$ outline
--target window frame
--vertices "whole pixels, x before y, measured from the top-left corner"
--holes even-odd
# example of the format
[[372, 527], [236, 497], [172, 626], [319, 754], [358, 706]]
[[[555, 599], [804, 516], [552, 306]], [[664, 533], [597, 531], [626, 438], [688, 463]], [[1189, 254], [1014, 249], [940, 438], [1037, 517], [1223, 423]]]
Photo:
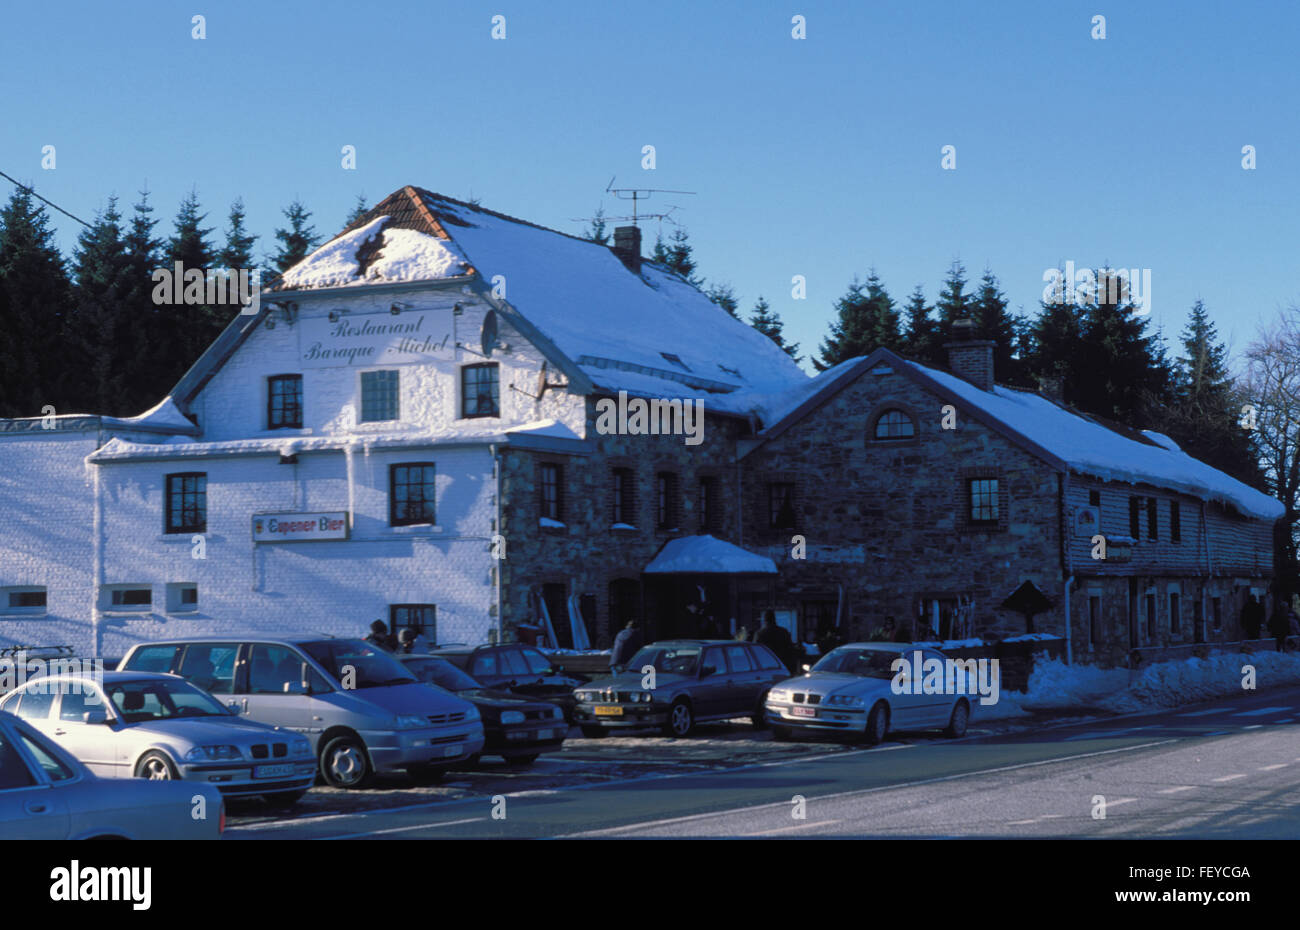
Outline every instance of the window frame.
[[[304, 401], [303, 378], [301, 374], [288, 373], [267, 376], [267, 429], [303, 429], [303, 411]], [[284, 422], [275, 422], [276, 418], [275, 402], [278, 397], [282, 399], [287, 395], [276, 393], [276, 385], [288, 383], [296, 384], [295, 400], [296, 416], [292, 421], [285, 418], [286, 407], [283, 403], [279, 415]]]
[[681, 480], [679, 473], [670, 469], [658, 469], [655, 473], [655, 530], [661, 532], [680, 530], [682, 521]]
[[[436, 525], [437, 511], [437, 472], [436, 463], [431, 461], [395, 462], [389, 465], [389, 525], [394, 527], [401, 526]], [[421, 502], [431, 511], [426, 516], [423, 512], [417, 519], [406, 516], [398, 517], [398, 469], [412, 469], [410, 468], [432, 469], [432, 477], [426, 480], [422, 474], [419, 486], [423, 488], [431, 486], [433, 493], [429, 496], [421, 496]], [[402, 502], [409, 508], [412, 499], [408, 493], [406, 500]], [[407, 480], [404, 484], [408, 489], [414, 485]]]
[[1181, 544], [1181, 508], [1179, 500], [1170, 500], [1170, 542], [1173, 544]]
[[539, 518], [550, 519], [558, 523], [564, 523], [565, 496], [564, 491], [564, 467], [562, 463], [551, 461], [543, 461], [538, 463], [537, 479]]
[[[997, 526], [1001, 524], [1001, 484], [1000, 477], [995, 475], [986, 475], [982, 476], [969, 476], [965, 477], [966, 487], [966, 517], [969, 525], [978, 527]], [[976, 517], [977, 483], [991, 483], [992, 487], [990, 492], [981, 492], [979, 496], [991, 501], [991, 517]]]
[[[460, 370], [461, 378], [460, 419], [499, 418], [501, 414], [500, 387], [500, 365], [496, 362], [483, 362], [461, 365]], [[470, 413], [468, 407], [470, 396], [468, 376], [472, 372], [478, 372], [488, 370], [492, 372], [491, 386], [492, 412], [481, 412], [482, 405], [480, 389], [485, 382], [478, 378], [474, 380], [476, 408], [478, 412]]]
[[[767, 527], [769, 531], [776, 532], [792, 531], [798, 528], [797, 487], [795, 481], [783, 480], [766, 482]], [[788, 495], [780, 508], [776, 507], [774, 493], [780, 488], [789, 488]], [[779, 523], [778, 518], [785, 506], [789, 506], [790, 518], [788, 525]]]
[[[887, 408], [874, 417], [872, 428], [872, 440], [880, 442], [895, 442], [916, 439], [916, 422], [913, 416], [901, 408], [895, 406]], [[885, 422], [887, 418], [896, 413], [898, 420], [891, 420], [887, 426], [887, 435], [881, 435], [881, 427]], [[909, 433], [893, 433], [893, 427], [897, 422], [908, 427]]]
[[[207, 472], [182, 472], [180, 473], [169, 473], [164, 476], [163, 527], [165, 535], [182, 535], [207, 533], [206, 521], [208, 509], [207, 500]], [[198, 479], [202, 486], [192, 492], [187, 492], [181, 487], [181, 511], [184, 518], [186, 507], [185, 501], [187, 494], [192, 493], [195, 499], [195, 509], [196, 522], [173, 527], [173, 480]]]
[[1147, 527], [1148, 539], [1152, 541], [1159, 541], [1159, 527], [1158, 498], [1154, 497], [1146, 497], [1147, 523]]
[[[396, 637], [400, 630], [406, 628], [415, 629], [418, 635], [423, 636], [432, 645], [437, 644], [437, 605], [432, 603], [395, 603], [389, 605], [389, 631]], [[429, 617], [427, 623], [422, 619], [418, 624], [404, 623], [399, 623], [399, 611], [414, 611], [428, 612]]]
[[[358, 423], [375, 423], [396, 422], [401, 420], [401, 386], [400, 369], [394, 368], [387, 368], [359, 372], [358, 389], [358, 406], [357, 411]], [[372, 382], [378, 376], [392, 376], [392, 411], [394, 415], [390, 417], [367, 417], [367, 388], [368, 378]]]

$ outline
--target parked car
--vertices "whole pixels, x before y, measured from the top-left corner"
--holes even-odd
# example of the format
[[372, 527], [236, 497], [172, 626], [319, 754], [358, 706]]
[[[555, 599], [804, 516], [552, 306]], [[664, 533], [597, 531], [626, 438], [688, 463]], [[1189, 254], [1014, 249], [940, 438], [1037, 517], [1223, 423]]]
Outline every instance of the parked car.
[[431, 654], [447, 660], [468, 674], [484, 687], [557, 703], [565, 710], [565, 719], [571, 722], [574, 704], [573, 689], [586, 682], [587, 678], [566, 673], [535, 647], [517, 643], [471, 647], [439, 647], [431, 650]]
[[[749, 716], [756, 728], [764, 726], [764, 704], [768, 688], [790, 674], [773, 652], [761, 644], [743, 642], [700, 640], [674, 640], [654, 643], [639, 650], [628, 663], [627, 672], [587, 683], [576, 690], [575, 720], [587, 737], [601, 737], [612, 729], [660, 727], [666, 735], [681, 737], [688, 735], [697, 722]], [[643, 667], [655, 668], [654, 689], [645, 689]]]
[[[216, 787], [204, 784], [100, 779], [72, 755], [32, 727], [8, 713], [0, 712], [0, 836], [7, 840], [90, 839], [218, 839], [225, 828], [224, 802]], [[203, 798], [203, 807], [196, 805], [195, 796]]]
[[482, 750], [484, 735], [478, 712], [471, 703], [426, 687], [392, 655], [361, 640], [309, 634], [283, 637], [210, 637], [141, 644], [132, 648], [120, 663], [122, 670], [168, 672], [180, 675], [249, 719], [301, 732], [311, 741], [321, 778], [333, 787], [358, 788], [368, 783], [376, 772], [403, 770], [419, 781], [437, 781], [451, 764], [464, 761]]
[[963, 677], [962, 693], [913, 693], [910, 681], [895, 694], [893, 664], [901, 655], [911, 660], [913, 652], [921, 652], [923, 662], [934, 658], [946, 664], [947, 658], [937, 649], [906, 644], [869, 642], [848, 644], [832, 650], [803, 675], [782, 681], [768, 692], [766, 707], [774, 738], [786, 739], [797, 733], [839, 733], [853, 736], [872, 744], [881, 742], [890, 731], [942, 728], [948, 737], [957, 738], [965, 734], [970, 715], [974, 690], [971, 681]]
[[500, 756], [510, 762], [529, 766], [544, 752], [560, 749], [567, 734], [568, 726], [564, 719], [563, 709], [555, 703], [533, 700], [506, 692], [484, 688], [482, 684], [446, 660], [429, 655], [405, 654], [397, 657], [421, 681], [452, 693], [474, 705], [480, 713], [485, 733], [484, 754]]
[[53, 675], [29, 682], [0, 699], [0, 710], [10, 711], [61, 745], [97, 775], [109, 778], [138, 777], [157, 781], [178, 780], [214, 785], [225, 796], [261, 796], [274, 804], [292, 804], [310, 789], [315, 779], [315, 764], [309, 740], [303, 735], [236, 716], [209, 695], [178, 676], [146, 673], [104, 672], [100, 681], [93, 675]]

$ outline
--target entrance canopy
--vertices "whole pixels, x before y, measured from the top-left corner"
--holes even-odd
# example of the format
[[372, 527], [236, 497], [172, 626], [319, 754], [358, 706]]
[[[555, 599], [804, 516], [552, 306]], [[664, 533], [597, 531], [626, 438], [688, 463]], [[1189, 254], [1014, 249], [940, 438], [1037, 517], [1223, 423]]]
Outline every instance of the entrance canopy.
[[771, 559], [751, 552], [710, 535], [683, 537], [669, 541], [646, 567], [643, 573], [656, 575], [679, 574], [764, 574], [777, 575], [777, 567]]

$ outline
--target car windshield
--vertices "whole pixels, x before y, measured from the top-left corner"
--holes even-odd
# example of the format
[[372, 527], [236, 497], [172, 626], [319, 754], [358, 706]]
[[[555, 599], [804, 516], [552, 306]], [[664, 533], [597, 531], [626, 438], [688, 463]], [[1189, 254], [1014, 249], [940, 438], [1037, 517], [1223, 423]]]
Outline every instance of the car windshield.
[[226, 708], [200, 689], [183, 680], [158, 679], [154, 680], [128, 680], [105, 683], [104, 690], [119, 716], [128, 723], [187, 717], [228, 716]]
[[419, 680], [391, 655], [361, 640], [345, 640], [341, 639], [302, 643], [301, 648], [321, 665], [347, 690], [399, 685], [412, 683]]
[[702, 647], [692, 645], [684, 646], [668, 646], [652, 645], [641, 648], [626, 665], [629, 670], [638, 673], [647, 665], [654, 667], [657, 672], [686, 675], [696, 674]]
[[481, 684], [469, 675], [442, 659], [423, 657], [404, 660], [403, 664], [422, 682], [436, 685], [450, 691], [461, 691], [482, 688]]
[[887, 650], [876, 650], [842, 647], [830, 652], [813, 666], [812, 672], [837, 672], [872, 678], [891, 679], [895, 675], [890, 666], [900, 653]]

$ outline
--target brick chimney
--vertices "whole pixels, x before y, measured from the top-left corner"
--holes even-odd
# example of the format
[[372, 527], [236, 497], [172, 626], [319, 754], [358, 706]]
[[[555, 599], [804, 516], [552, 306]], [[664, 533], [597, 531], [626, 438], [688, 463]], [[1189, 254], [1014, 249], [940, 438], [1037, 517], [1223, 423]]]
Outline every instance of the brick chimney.
[[985, 391], [991, 390], [994, 383], [994, 341], [976, 339], [975, 323], [968, 319], [960, 319], [953, 322], [951, 329], [952, 341], [945, 344], [948, 355], [948, 366], [951, 372]]
[[639, 275], [641, 264], [641, 247], [642, 241], [641, 230], [636, 226], [621, 226], [615, 228], [612, 250], [628, 269]]

